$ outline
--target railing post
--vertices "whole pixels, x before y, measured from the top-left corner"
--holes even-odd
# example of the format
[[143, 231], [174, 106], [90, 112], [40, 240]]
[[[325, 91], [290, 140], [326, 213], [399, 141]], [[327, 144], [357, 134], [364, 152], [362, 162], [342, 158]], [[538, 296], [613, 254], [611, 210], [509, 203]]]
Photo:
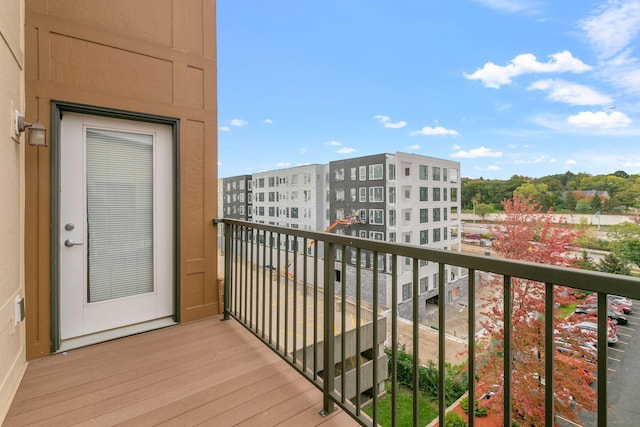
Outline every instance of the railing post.
[[334, 411], [335, 407], [330, 395], [334, 389], [335, 377], [335, 370], [334, 351], [335, 347], [334, 339], [335, 309], [334, 305], [335, 297], [334, 266], [335, 266], [333, 250], [335, 245], [325, 241], [324, 250], [324, 276], [323, 329], [323, 338], [324, 342], [323, 349], [323, 409], [321, 413], [324, 416]]
[[227, 228], [227, 226], [223, 219], [214, 219], [212, 224], [216, 227], [219, 223], [223, 225], [222, 230], [224, 238], [224, 265], [223, 296], [223, 315], [221, 320], [225, 321], [229, 319], [229, 311], [230, 293], [231, 285], [230, 287], [231, 273], [231, 257], [229, 254], [229, 249], [231, 245], [231, 233]]

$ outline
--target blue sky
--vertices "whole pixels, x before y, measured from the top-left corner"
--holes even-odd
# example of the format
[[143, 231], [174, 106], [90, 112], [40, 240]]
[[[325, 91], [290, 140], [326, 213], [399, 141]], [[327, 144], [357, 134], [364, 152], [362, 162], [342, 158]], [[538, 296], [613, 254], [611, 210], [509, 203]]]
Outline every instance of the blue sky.
[[218, 61], [219, 177], [225, 177], [380, 153], [401, 151], [460, 161], [462, 177], [506, 179], [516, 174], [534, 177], [566, 172], [611, 173], [617, 170], [640, 174], [640, 0], [613, 1], [563, 0], [217, 0]]

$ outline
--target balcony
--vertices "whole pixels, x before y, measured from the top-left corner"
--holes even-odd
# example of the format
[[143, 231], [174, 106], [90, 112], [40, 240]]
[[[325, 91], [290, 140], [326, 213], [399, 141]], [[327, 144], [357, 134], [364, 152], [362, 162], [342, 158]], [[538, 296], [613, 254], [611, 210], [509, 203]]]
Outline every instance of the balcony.
[[[230, 220], [219, 220], [220, 244], [224, 251], [224, 321], [218, 318], [169, 328], [56, 355], [30, 364], [6, 421], [6, 425], [91, 423], [95, 424], [268, 425], [376, 425], [384, 417], [393, 425], [405, 425], [399, 418], [408, 416], [410, 425], [417, 425], [420, 408], [420, 377], [412, 375], [410, 415], [399, 410], [399, 343], [406, 343], [412, 355], [412, 373], [432, 359], [440, 373], [445, 372], [447, 362], [459, 357], [459, 344], [467, 340], [465, 359], [467, 372], [477, 373], [477, 344], [485, 338], [477, 334], [480, 276], [489, 273], [498, 276], [503, 284], [493, 291], [504, 292], [504, 313], [512, 312], [513, 279], [520, 278], [542, 283], [545, 290], [545, 313], [554, 312], [554, 287], [558, 285], [595, 292], [598, 300], [597, 354], [608, 354], [606, 304], [608, 293], [640, 300], [640, 279], [462, 253]], [[453, 273], [465, 289], [458, 316], [465, 315], [462, 329], [459, 325], [455, 336], [434, 332], [451, 330], [450, 310], [438, 309], [434, 328], [406, 321], [425, 317], [420, 297], [437, 293], [442, 304], [448, 292]], [[539, 390], [544, 396], [544, 417], [546, 426], [559, 422], [553, 403], [558, 391], [554, 386], [556, 350], [554, 316], [544, 316], [544, 348], [539, 350], [544, 361]], [[609, 419], [607, 356], [595, 361], [597, 402], [596, 411], [590, 414], [593, 425], [606, 426]], [[501, 369], [503, 424], [508, 425], [516, 418], [512, 369]], [[518, 356], [513, 351], [513, 320], [507, 315], [502, 320], [506, 334], [500, 353], [506, 367]], [[421, 267], [437, 270], [436, 289], [419, 287]], [[446, 399], [437, 399], [438, 422], [444, 426]], [[438, 396], [446, 396], [446, 375], [437, 375]], [[467, 396], [471, 403], [479, 398], [476, 382], [471, 381]], [[402, 295], [405, 283], [413, 283], [408, 294]], [[470, 417], [469, 426], [476, 425], [476, 418]]]

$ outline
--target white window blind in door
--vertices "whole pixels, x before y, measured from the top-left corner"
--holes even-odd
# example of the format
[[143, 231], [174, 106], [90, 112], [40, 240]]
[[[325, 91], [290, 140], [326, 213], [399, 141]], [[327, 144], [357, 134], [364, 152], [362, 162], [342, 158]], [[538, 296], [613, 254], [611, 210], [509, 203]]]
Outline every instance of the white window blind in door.
[[153, 249], [153, 135], [87, 128], [86, 133], [86, 186], [87, 198], [88, 302], [95, 302], [152, 292], [154, 288]]

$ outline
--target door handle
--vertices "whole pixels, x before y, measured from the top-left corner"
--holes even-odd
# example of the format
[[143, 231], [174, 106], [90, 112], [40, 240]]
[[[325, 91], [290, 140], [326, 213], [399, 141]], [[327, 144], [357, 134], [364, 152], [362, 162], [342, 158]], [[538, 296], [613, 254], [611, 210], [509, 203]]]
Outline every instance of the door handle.
[[81, 242], [77, 242], [72, 239], [68, 239], [63, 243], [68, 247], [72, 247], [78, 245], [83, 245], [83, 243]]

